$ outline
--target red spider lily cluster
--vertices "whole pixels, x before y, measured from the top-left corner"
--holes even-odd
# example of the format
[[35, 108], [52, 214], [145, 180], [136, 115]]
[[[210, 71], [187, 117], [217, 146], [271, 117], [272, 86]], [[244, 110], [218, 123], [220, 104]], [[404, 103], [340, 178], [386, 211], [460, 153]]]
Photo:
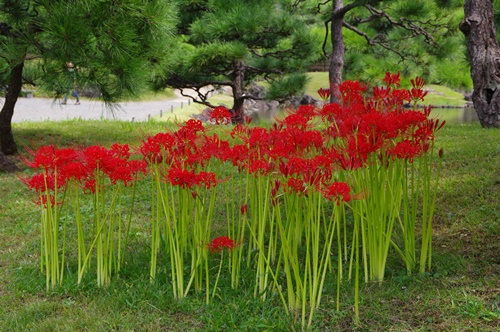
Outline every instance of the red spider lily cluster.
[[[152, 265], [156, 264], [156, 251], [160, 250], [159, 239], [169, 238], [172, 264], [177, 270], [172, 272], [174, 287], [179, 298], [188, 292], [182, 286], [183, 280], [185, 253], [198, 255], [193, 261], [191, 275], [196, 275], [194, 285], [204, 278], [199, 270], [207, 256], [199, 253], [201, 243], [209, 243], [202, 250], [218, 253], [225, 249], [236, 252], [242, 250], [243, 238], [248, 239], [248, 250], [263, 255], [263, 248], [269, 248], [269, 254], [257, 265], [262, 268], [257, 275], [268, 273], [272, 269], [264, 266], [273, 263], [273, 256], [277, 253], [282, 257], [294, 256], [291, 248], [307, 233], [300, 224], [297, 231], [284, 229], [293, 223], [283, 223], [283, 228], [278, 230], [279, 218], [292, 216], [297, 220], [303, 220], [305, 212], [321, 206], [331, 206], [330, 211], [338, 211], [366, 198], [375, 190], [363, 187], [368, 182], [359, 171], [372, 168], [379, 170], [388, 169], [394, 163], [409, 165], [432, 152], [436, 133], [445, 123], [432, 117], [430, 107], [417, 108], [416, 104], [426, 96], [423, 78], [411, 79], [412, 89], [401, 89], [399, 74], [387, 73], [383, 80], [384, 85], [370, 89], [360, 82], [346, 81], [339, 86], [318, 91], [325, 104], [321, 107], [307, 105], [287, 114], [268, 127], [252, 126], [240, 124], [229, 127], [224, 139], [210, 131], [201, 121], [192, 119], [177, 128], [144, 138], [133, 153], [128, 145], [115, 144], [109, 148], [95, 146], [79, 149], [46, 146], [32, 152], [33, 158], [25, 163], [37, 171], [32, 177], [22, 179], [29, 187], [40, 194], [39, 203], [46, 209], [48, 201], [58, 205], [57, 193], [71, 183], [79, 184], [83, 192], [94, 194], [116, 185], [130, 186], [141, 180], [150, 179], [158, 184], [152, 192], [162, 198], [152, 202], [154, 219], [152, 226]], [[220, 236], [209, 241], [214, 203], [236, 212], [228, 218], [228, 236]], [[211, 112], [210, 124], [229, 125], [233, 114], [222, 105]], [[225, 198], [234, 202], [215, 202], [220, 196], [206, 194], [215, 190], [224, 185]], [[244, 193], [231, 196], [236, 177], [248, 182], [237, 190]], [[276, 249], [278, 235], [298, 237], [279, 240], [289, 243], [286, 249]], [[310, 230], [329, 230], [330, 246], [338, 227], [323, 226]], [[243, 227], [234, 226], [232, 219], [253, 220]], [[322, 224], [325, 213], [311, 212], [307, 218], [318, 217]], [[239, 264], [235, 254], [231, 259], [232, 269]], [[333, 92], [338, 102], [326, 103]], [[263, 292], [270, 287], [264, 283], [258, 292]], [[290, 262], [290, 266], [298, 266], [298, 261]], [[299, 272], [286, 274], [295, 278]], [[275, 212], [284, 206], [285, 213]], [[273, 215], [273, 223], [265, 223]], [[381, 207], [382, 214], [389, 210]], [[311, 205], [321, 199], [321, 204]], [[267, 234], [275, 234], [267, 240]]]
[[79, 184], [87, 191], [94, 192], [98, 190], [103, 178], [108, 178], [110, 186], [120, 182], [127, 186], [131, 185], [142, 175], [146, 173], [147, 164], [144, 160], [132, 159], [129, 146], [120, 144], [113, 144], [111, 148], [107, 148], [100, 146], [91, 146], [83, 149], [67, 148], [58, 148], [52, 145], [42, 147], [36, 151], [30, 151], [33, 156], [33, 161], [25, 160], [26, 164], [32, 168], [39, 171], [32, 176], [20, 179], [31, 189], [43, 194], [64, 188], [70, 182]]

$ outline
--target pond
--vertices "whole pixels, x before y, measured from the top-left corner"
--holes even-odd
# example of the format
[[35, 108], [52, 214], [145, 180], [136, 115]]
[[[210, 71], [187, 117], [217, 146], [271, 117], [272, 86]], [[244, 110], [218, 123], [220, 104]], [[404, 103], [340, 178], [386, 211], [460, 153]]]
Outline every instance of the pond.
[[[436, 107], [431, 111], [433, 116], [445, 121], [449, 124], [454, 124], [475, 123], [479, 124], [479, 120], [476, 112], [473, 107], [449, 108], [440, 108]], [[268, 123], [273, 121], [274, 117], [271, 115], [264, 113], [252, 113], [253, 122], [261, 122]], [[277, 115], [281, 116], [285, 114], [283, 111], [278, 111]]]
[[431, 114], [440, 119], [445, 120], [450, 124], [475, 123], [479, 124], [479, 120], [476, 112], [473, 107], [466, 107], [464, 108], [434, 108]]

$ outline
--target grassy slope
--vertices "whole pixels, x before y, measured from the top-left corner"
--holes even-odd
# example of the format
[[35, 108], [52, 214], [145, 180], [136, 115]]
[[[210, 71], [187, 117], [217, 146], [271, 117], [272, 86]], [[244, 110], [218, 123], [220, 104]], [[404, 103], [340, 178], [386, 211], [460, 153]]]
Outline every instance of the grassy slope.
[[[352, 324], [351, 287], [344, 284], [341, 312], [335, 311], [335, 302], [331, 292], [326, 292], [313, 327], [314, 331], [414, 331], [494, 331], [500, 328], [500, 294], [498, 280], [500, 272], [500, 177], [500, 130], [484, 130], [477, 125], [448, 125], [440, 132], [437, 139], [438, 146], [445, 148], [444, 167], [436, 205], [433, 271], [425, 276], [407, 277], [395, 254], [390, 255], [387, 279], [382, 285], [371, 284], [362, 286], [361, 327]], [[168, 276], [163, 273], [157, 283], [150, 284], [147, 277], [148, 256], [137, 253], [120, 279], [115, 279], [109, 289], [95, 289], [91, 278], [78, 287], [74, 283], [74, 276], [70, 276], [62, 288], [49, 292], [44, 291], [44, 278], [39, 271], [39, 225], [37, 209], [32, 202], [32, 196], [20, 182], [16, 174], [0, 174], [0, 194], [3, 198], [0, 202], [0, 324], [2, 331], [68, 331], [83, 330], [96, 331], [125, 330], [148, 331], [168, 330], [217, 331], [223, 330], [288, 331], [295, 324], [284, 313], [274, 298], [264, 303], [252, 297], [253, 290], [231, 291], [222, 279], [220, 296], [208, 306], [203, 303], [203, 298], [192, 295], [180, 303], [172, 299]], [[161, 123], [123, 123], [111, 121], [98, 122], [76, 121], [55, 123], [48, 122], [14, 124], [14, 133], [20, 147], [56, 143], [62, 146], [100, 144], [109, 145], [116, 141], [134, 143], [141, 137], [165, 129]], [[147, 252], [148, 229], [133, 229], [134, 243]]]

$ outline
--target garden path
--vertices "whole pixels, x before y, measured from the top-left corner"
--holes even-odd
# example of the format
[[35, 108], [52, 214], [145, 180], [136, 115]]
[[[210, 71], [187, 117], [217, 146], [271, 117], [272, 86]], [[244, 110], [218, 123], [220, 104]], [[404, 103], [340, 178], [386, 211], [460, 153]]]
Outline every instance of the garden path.
[[[62, 105], [60, 100], [33, 97], [31, 98], [20, 97], [17, 102], [12, 120], [12, 122], [32, 121], [58, 121], [78, 119], [88, 120], [115, 119], [127, 121], [147, 121], [154, 116], [166, 111], [170, 112], [173, 107], [179, 106], [182, 102], [187, 103], [188, 98], [181, 97], [177, 94], [176, 98], [170, 99], [149, 101], [131, 102], [124, 102], [117, 104], [112, 108], [107, 107], [102, 101], [96, 100], [82, 99], [80, 105], [75, 105], [75, 99], [69, 99], [67, 105]], [[0, 99], [0, 104], [4, 101]]]

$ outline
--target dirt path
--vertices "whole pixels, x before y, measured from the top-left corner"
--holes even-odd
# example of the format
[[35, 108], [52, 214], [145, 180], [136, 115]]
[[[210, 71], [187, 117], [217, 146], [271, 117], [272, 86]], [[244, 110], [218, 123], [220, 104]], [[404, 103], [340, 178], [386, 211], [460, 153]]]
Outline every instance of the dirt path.
[[[14, 111], [12, 122], [33, 121], [43, 121], [47, 120], [54, 121], [58, 121], [76, 119], [82, 119], [86, 120], [91, 119], [117, 119], [127, 121], [147, 121], [152, 117], [166, 111], [170, 112], [172, 108], [181, 104], [181, 102], [187, 102], [187, 98], [180, 98], [156, 101], [132, 102], [127, 102], [118, 104], [112, 109], [107, 108], [103, 102], [95, 100], [81, 100], [81, 105], [75, 105], [75, 101], [70, 99], [67, 105], [61, 105], [60, 100], [41, 98], [19, 98]], [[4, 101], [0, 99], [0, 104]]]

